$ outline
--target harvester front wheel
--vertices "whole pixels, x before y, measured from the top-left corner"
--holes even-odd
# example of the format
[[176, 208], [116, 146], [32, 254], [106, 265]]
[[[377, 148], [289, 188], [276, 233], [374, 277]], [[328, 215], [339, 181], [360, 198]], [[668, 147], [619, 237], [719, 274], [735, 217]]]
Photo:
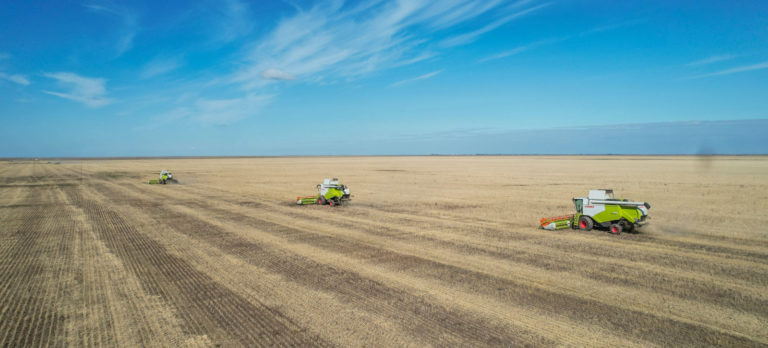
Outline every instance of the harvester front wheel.
[[615, 223], [610, 225], [610, 232], [617, 235], [622, 233], [621, 232], [623, 231], [623, 227], [621, 223]]
[[590, 217], [586, 216], [581, 216], [578, 223], [579, 229], [586, 231], [590, 231], [594, 227], [594, 223], [592, 219]]
[[319, 199], [318, 198], [318, 202], [320, 205], [324, 205], [326, 204], [326, 200], [324, 196], [321, 195]]

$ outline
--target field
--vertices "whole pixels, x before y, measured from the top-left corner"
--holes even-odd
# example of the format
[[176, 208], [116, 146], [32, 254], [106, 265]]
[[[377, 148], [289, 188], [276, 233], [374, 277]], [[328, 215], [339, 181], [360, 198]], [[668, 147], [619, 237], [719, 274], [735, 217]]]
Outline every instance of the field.
[[[428, 157], [296, 158], [163, 159], [40, 161], [0, 161], [0, 346], [557, 346], [768, 346], [768, 157]], [[572, 197], [585, 195], [590, 188], [613, 188], [619, 196], [651, 203], [651, 224], [638, 234], [536, 229], [540, 217], [572, 213]], [[324, 177], [338, 177], [353, 190], [353, 201], [345, 207], [295, 206], [295, 196], [312, 194]], [[179, 184], [147, 185], [164, 168], [173, 170]]]

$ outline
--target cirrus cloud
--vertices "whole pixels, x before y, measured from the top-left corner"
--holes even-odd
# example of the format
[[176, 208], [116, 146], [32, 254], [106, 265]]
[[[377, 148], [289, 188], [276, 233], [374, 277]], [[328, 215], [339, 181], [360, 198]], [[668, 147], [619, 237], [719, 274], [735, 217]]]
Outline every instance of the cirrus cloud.
[[47, 73], [42, 76], [57, 80], [63, 87], [69, 88], [66, 92], [44, 91], [44, 93], [71, 100], [76, 101], [90, 107], [100, 107], [110, 104], [113, 100], [106, 97], [106, 80], [102, 78], [91, 78], [85, 77], [69, 72], [59, 72], [55, 73]]
[[428, 73], [412, 78], [404, 80], [399, 81], [392, 84], [389, 86], [393, 87], [420, 80], [428, 79], [437, 75], [443, 71], [441, 70], [437, 70], [439, 71], [435, 71]]
[[768, 69], [768, 61], [764, 61], [762, 62], [750, 65], [742, 66], [735, 67], [710, 73], [694, 76], [690, 78], [694, 79], [717, 76], [728, 75], [745, 72], [759, 70]]
[[177, 69], [182, 66], [181, 59], [179, 58], [157, 58], [144, 65], [139, 75], [143, 79], [147, 79], [165, 74], [173, 71]]
[[702, 59], [688, 63], [687, 66], [698, 66], [707, 65], [719, 62], [730, 60], [736, 57], [735, 55], [729, 54], [724, 54], [722, 55], [718, 55], [712, 56]]
[[[299, 76], [303, 81], [316, 82], [350, 79], [384, 69], [416, 63], [437, 56], [447, 49], [477, 40], [480, 36], [518, 18], [543, 8], [548, 4], [531, 5], [536, 1], [523, 0], [512, 3], [497, 1], [448, 0], [444, 1], [413, 0], [396, 2], [374, 1], [347, 5], [344, 1], [322, 2], [308, 9], [298, 8], [294, 14], [278, 21], [277, 25], [260, 40], [253, 43], [253, 47], [242, 59], [243, 68], [233, 74], [230, 81], [241, 85], [246, 89], [260, 88], [270, 81], [283, 79], [276, 72], [290, 72], [290, 76]], [[480, 18], [489, 23], [467, 34], [453, 37], [438, 42], [437, 39], [458, 25], [471, 27], [473, 22], [481, 23]]]
[[262, 78], [270, 80], [296, 80], [295, 76], [280, 70], [271, 68], [271, 69], [264, 70], [261, 75]]
[[2, 79], [22, 85], [29, 85], [30, 83], [28, 79], [28, 78], [23, 75], [15, 74], [10, 75], [2, 72], [0, 72], [0, 79]]

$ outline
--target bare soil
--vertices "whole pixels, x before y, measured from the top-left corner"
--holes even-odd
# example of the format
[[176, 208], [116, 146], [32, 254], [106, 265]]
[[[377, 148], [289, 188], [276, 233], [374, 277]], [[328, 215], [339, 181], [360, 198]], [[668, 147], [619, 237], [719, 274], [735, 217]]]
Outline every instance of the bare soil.
[[[80, 160], [55, 164], [30, 161], [0, 162], [0, 346], [656, 346], [767, 346], [768, 340], [768, 168], [767, 157], [604, 157], [379, 157]], [[572, 213], [571, 199], [595, 188], [613, 188], [620, 197], [651, 202], [651, 223], [638, 232], [613, 235], [603, 231], [538, 230], [538, 218]], [[338, 177], [353, 190], [353, 201], [343, 207], [294, 205], [294, 197], [314, 194], [314, 186], [326, 177]], [[173, 171], [179, 185], [147, 185], [163, 167]]]

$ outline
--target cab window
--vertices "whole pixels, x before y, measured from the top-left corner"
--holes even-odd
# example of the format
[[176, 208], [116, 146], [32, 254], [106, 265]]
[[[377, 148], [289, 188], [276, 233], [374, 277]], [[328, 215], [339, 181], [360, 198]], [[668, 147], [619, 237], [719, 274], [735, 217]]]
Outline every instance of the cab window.
[[574, 199], [574, 202], [576, 210], [579, 213], [583, 213], [583, 200], [579, 199]]

